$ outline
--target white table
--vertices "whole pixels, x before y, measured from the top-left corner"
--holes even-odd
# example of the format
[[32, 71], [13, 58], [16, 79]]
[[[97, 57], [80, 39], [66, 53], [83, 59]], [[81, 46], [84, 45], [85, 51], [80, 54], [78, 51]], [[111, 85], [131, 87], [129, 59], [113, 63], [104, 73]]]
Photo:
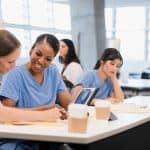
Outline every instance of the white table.
[[[107, 140], [110, 141], [108, 142], [113, 141], [113, 137], [115, 139], [116, 136], [120, 136], [119, 139], [121, 139], [123, 133], [123, 140], [124, 138], [124, 133], [126, 138], [126, 134], [129, 135], [128, 130], [132, 130], [136, 127], [145, 125], [142, 128], [144, 135], [149, 137], [150, 138], [149, 132], [147, 131], [146, 130], [147, 136], [144, 131], [146, 123], [146, 128], [150, 129], [150, 113], [143, 113], [139, 114], [135, 113], [116, 113], [117, 117], [118, 115], [118, 120], [107, 122], [109, 123], [103, 123], [100, 121], [92, 119], [89, 122], [87, 133], [83, 134], [75, 133], [69, 133], [67, 129], [67, 125], [65, 122], [65, 125], [61, 126], [42, 126], [38, 125], [30, 126], [29, 125], [23, 126], [11, 125], [1, 124], [0, 127], [0, 137], [5, 138], [23, 139], [30, 140], [44, 141], [51, 142], [59, 142], [66, 143], [83, 144], [85, 146], [89, 145], [90, 148], [85, 148], [85, 147], [82, 149], [98, 149], [96, 148], [99, 144], [100, 146], [101, 141], [105, 143], [105, 139], [108, 146]], [[141, 96], [137, 97], [131, 98], [125, 101], [125, 103], [134, 103], [138, 101], [141, 102], [144, 100], [148, 102], [147, 103], [150, 107], [150, 97], [144, 97]], [[114, 145], [116, 146], [117, 145], [114, 143], [110, 144], [110, 146]], [[141, 141], [145, 139], [140, 135], [141, 137]], [[138, 134], [135, 135], [138, 137]], [[131, 138], [127, 138], [125, 139], [129, 139]], [[122, 142], [123, 143], [126, 141]]]
[[138, 95], [141, 95], [150, 96], [150, 79], [128, 79], [128, 81], [126, 82], [119, 81], [120, 83], [120, 85], [124, 92], [127, 98], [128, 97], [134, 96]]

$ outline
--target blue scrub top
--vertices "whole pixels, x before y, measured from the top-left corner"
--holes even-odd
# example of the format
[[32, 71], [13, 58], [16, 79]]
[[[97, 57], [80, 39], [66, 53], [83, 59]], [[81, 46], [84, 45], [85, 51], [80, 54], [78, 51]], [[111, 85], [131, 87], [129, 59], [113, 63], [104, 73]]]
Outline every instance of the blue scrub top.
[[84, 85], [82, 86], [88, 88], [93, 87], [100, 88], [99, 91], [95, 97], [95, 98], [104, 99], [105, 99], [110, 96], [110, 95], [113, 91], [113, 86], [111, 81], [110, 78], [108, 78], [104, 81], [102, 81], [97, 71], [98, 70], [92, 70], [85, 72], [78, 81], [77, 84], [79, 84]]
[[8, 98], [13, 100], [16, 104], [17, 107], [25, 107], [27, 108], [40, 106], [55, 103], [57, 96], [58, 93], [63, 92], [67, 90], [65, 85], [60, 75], [59, 74], [57, 69], [55, 65], [51, 65], [47, 68], [44, 71], [44, 79], [42, 84], [40, 85], [25, 67], [24, 65], [20, 66], [19, 66], [14, 69], [12, 69], [9, 73], [4, 76], [3, 81], [1, 86], [1, 90], [0, 95]]

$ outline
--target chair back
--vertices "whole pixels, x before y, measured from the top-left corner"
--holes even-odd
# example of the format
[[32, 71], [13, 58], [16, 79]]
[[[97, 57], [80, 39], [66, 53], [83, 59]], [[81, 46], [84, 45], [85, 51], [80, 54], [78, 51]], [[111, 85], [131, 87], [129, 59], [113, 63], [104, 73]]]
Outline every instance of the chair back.
[[71, 81], [64, 79], [66, 80], [63, 80], [69, 92], [69, 94], [74, 85]]

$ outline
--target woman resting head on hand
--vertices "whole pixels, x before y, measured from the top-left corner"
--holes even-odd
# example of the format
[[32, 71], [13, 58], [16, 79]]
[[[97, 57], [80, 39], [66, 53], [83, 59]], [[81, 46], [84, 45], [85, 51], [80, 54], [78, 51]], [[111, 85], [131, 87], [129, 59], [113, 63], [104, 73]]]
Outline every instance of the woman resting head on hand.
[[[117, 75], [118, 72], [123, 63], [123, 59], [120, 53], [117, 49], [113, 48], [108, 48], [106, 49], [105, 49], [102, 55], [95, 65], [94, 69], [87, 72], [79, 79], [75, 88], [73, 92], [73, 97], [77, 97], [76, 96], [83, 87], [95, 87], [100, 89], [95, 97], [97, 99], [107, 100], [113, 103], [118, 103], [122, 102], [124, 98], [124, 94], [118, 82]], [[92, 103], [93, 105], [94, 103], [94, 99]]]

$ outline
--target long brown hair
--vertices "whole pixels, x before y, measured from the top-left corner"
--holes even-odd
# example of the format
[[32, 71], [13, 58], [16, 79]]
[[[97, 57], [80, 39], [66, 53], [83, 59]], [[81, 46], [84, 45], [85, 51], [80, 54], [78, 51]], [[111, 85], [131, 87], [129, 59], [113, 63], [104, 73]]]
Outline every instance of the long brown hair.
[[10, 32], [4, 29], [0, 29], [0, 57], [9, 55], [11, 53], [14, 51], [15, 51], [15, 49], [20, 47], [21, 45], [18, 39]]
[[105, 49], [100, 59], [99, 58], [94, 67], [94, 69], [98, 69], [100, 67], [101, 63], [101, 61], [105, 62], [109, 60], [111, 60], [120, 59], [121, 63], [121, 67], [123, 63], [123, 59], [120, 53], [117, 49], [113, 48], [109, 48]]
[[65, 60], [63, 60], [66, 65], [70, 64], [71, 62], [75, 62], [80, 64], [80, 61], [76, 53], [75, 47], [73, 41], [69, 39], [62, 39], [60, 40], [66, 44], [68, 48], [68, 52], [66, 56]]

